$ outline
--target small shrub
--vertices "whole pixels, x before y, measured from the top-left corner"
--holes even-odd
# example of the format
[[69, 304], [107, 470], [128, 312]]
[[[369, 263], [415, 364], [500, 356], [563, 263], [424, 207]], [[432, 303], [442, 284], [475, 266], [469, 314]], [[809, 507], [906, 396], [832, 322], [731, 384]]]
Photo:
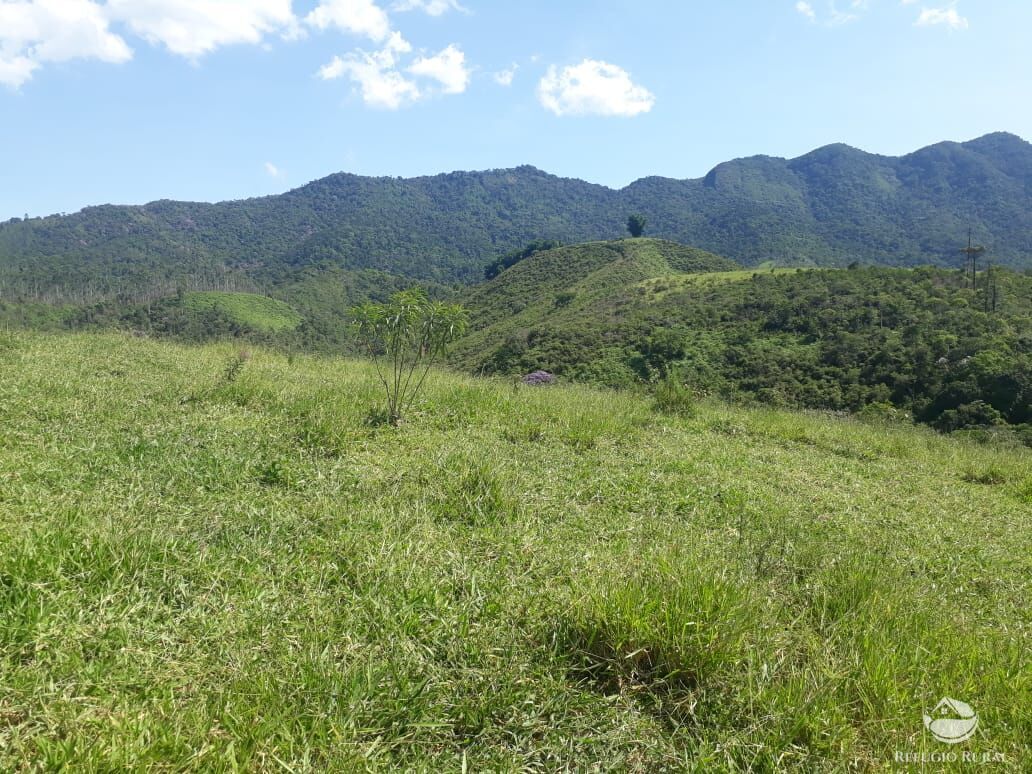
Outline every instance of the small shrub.
[[891, 425], [910, 422], [912, 418], [909, 413], [886, 402], [877, 402], [864, 405], [856, 415], [859, 420], [868, 424], [883, 425]]
[[223, 373], [223, 378], [226, 383], [233, 383], [238, 379], [247, 363], [252, 359], [252, 353], [246, 349], [241, 349], [227, 364]]
[[657, 384], [654, 395], [655, 409], [663, 413], [685, 417], [693, 416], [696, 412], [696, 402], [692, 392], [679, 378], [669, 373], [664, 379]]
[[945, 411], [933, 423], [936, 429], [946, 433], [969, 428], [988, 428], [1005, 424], [1003, 415], [993, 406], [981, 400], [977, 400], [970, 403], [961, 405], [957, 408]]
[[403, 412], [410, 408], [420, 392], [431, 367], [445, 353], [447, 346], [464, 332], [467, 324], [467, 314], [461, 306], [430, 301], [422, 290], [408, 290], [393, 294], [387, 304], [368, 303], [352, 309], [351, 315], [359, 340], [373, 361], [387, 400], [387, 413], [391, 425], [400, 425]]

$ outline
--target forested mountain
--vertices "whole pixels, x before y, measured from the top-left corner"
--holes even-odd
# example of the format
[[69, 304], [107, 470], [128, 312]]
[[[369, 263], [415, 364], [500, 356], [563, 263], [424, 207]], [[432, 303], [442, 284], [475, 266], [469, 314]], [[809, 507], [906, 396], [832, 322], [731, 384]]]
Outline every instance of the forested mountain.
[[650, 235], [695, 245], [747, 264], [845, 265], [854, 261], [903, 266], [932, 263], [956, 267], [969, 227], [997, 262], [1016, 267], [1032, 267], [1032, 145], [1013, 135], [998, 133], [965, 143], [942, 143], [899, 158], [872, 155], [843, 145], [832, 145], [793, 160], [757, 156], [721, 164], [700, 180], [645, 178], [619, 190], [550, 175], [531, 167], [402, 179], [335, 174], [279, 196], [212, 204], [161, 201], [141, 206], [93, 206], [73, 215], [11, 220], [0, 226], [0, 296], [88, 302], [119, 293], [138, 295], [182, 284], [203, 289], [265, 287], [313, 264], [347, 270], [374, 269], [411, 278], [446, 282], [478, 280], [490, 259], [537, 239], [570, 243], [620, 236], [630, 211], [648, 216]]

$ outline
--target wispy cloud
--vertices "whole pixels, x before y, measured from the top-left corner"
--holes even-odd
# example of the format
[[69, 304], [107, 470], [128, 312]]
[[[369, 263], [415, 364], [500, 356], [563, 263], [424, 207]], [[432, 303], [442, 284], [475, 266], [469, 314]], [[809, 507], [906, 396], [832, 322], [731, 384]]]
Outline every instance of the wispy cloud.
[[[857, 21], [872, 10], [872, 0], [825, 0], [817, 6], [809, 0], [798, 0], [794, 6], [795, 11], [811, 23], [829, 27], [838, 27]], [[945, 26], [954, 30], [966, 29], [969, 25], [967, 19], [956, 10], [956, 1], [947, 6], [935, 8], [923, 7], [915, 23], [918, 27]], [[912, 6], [920, 0], [900, 0], [901, 6]]]
[[275, 178], [279, 178], [283, 173], [281, 169], [271, 162], [267, 161], [264, 164], [264, 168], [266, 172], [270, 177]]
[[914, 26], [920, 27], [945, 26], [952, 30], [961, 30], [969, 28], [969, 22], [967, 18], [960, 15], [954, 6], [946, 8], [923, 8]]
[[508, 87], [512, 85], [519, 67], [518, 63], [514, 63], [509, 67], [491, 74], [493, 79], [497, 84], [506, 87]]
[[392, 5], [392, 10], [403, 12], [415, 10], [419, 10], [432, 16], [440, 16], [449, 11], [453, 10], [468, 13], [468, 10], [457, 2], [457, 0], [399, 0]]
[[812, 23], [830, 27], [842, 26], [858, 20], [869, 8], [869, 0], [848, 0], [848, 10], [843, 10], [835, 0], [828, 0], [820, 10], [807, 0], [800, 0], [795, 5], [795, 11]]

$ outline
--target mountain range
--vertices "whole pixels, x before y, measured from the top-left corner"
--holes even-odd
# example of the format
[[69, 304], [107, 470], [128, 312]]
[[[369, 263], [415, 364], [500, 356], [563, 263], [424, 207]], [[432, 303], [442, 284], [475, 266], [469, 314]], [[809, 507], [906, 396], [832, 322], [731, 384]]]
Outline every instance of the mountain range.
[[0, 225], [0, 295], [83, 301], [149, 292], [156, 286], [230, 286], [254, 289], [290, 281], [299, 271], [372, 269], [411, 279], [449, 283], [478, 281], [490, 259], [540, 238], [570, 243], [619, 237], [631, 212], [648, 217], [648, 234], [716, 252], [749, 267], [763, 264], [833, 266], [856, 262], [898, 266], [961, 265], [969, 229], [995, 262], [1018, 268], [1032, 267], [1032, 145], [1013, 134], [995, 133], [964, 143], [943, 142], [901, 157], [876, 156], [841, 144], [827, 146], [792, 160], [759, 156], [721, 163], [701, 179], [643, 178], [620, 190], [551, 175], [532, 167], [446, 174], [408, 179], [335, 174], [280, 195], [212, 204], [163, 200], [140, 206], [97, 205], [74, 214], [11, 220]]

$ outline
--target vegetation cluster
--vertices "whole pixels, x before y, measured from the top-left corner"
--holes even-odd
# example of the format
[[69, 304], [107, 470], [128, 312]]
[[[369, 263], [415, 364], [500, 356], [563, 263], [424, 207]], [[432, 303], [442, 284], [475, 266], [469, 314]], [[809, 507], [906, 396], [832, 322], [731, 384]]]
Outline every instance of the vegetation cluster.
[[[535, 256], [467, 295], [473, 323], [470, 334], [458, 342], [454, 362], [474, 372], [509, 374], [541, 368], [568, 378], [614, 387], [633, 387], [674, 378], [697, 392], [730, 400], [914, 419], [945, 431], [969, 430], [983, 437], [1032, 444], [1032, 276], [998, 269], [993, 276], [996, 311], [986, 311], [986, 272], [978, 274], [975, 289], [964, 272], [927, 267], [910, 270], [864, 267], [847, 270], [723, 271], [712, 259], [691, 265], [662, 257], [668, 246], [652, 240], [628, 240], [603, 246], [577, 246]], [[565, 293], [572, 296], [561, 305], [553, 301]]]

